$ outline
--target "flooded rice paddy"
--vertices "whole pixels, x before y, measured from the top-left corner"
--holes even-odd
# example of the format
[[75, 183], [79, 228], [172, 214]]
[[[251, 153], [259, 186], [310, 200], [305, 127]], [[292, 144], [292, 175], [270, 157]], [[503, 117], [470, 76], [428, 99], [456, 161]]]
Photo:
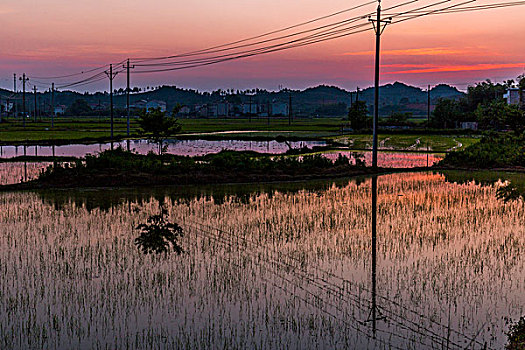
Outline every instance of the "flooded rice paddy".
[[[200, 156], [225, 150], [242, 151], [253, 151], [263, 153], [270, 153], [275, 154], [284, 153], [290, 148], [285, 142], [269, 141], [220, 140], [169, 140], [164, 144], [168, 146], [165, 153], [177, 155]], [[0, 158], [10, 158], [23, 155], [84, 157], [88, 154], [95, 154], [112, 148], [112, 143], [95, 143], [97, 144], [74, 144], [55, 146], [25, 146], [25, 151], [23, 146], [0, 146]], [[129, 149], [140, 154], [146, 154], [152, 151], [157, 153], [158, 145], [145, 140], [133, 140], [129, 142]], [[289, 143], [291, 147], [295, 148], [321, 146], [327, 145], [324, 141], [294, 141]], [[113, 148], [119, 147], [127, 149], [128, 145], [127, 141], [113, 142]]]
[[0, 185], [5, 185], [19, 183], [31, 180], [38, 178], [39, 174], [52, 164], [51, 162], [8, 162], [4, 163], [0, 163]]
[[[215, 187], [214, 196], [204, 191], [197, 195], [135, 192], [133, 196], [117, 195], [115, 200], [97, 205], [98, 194], [107, 195], [108, 191], [0, 193], [0, 334], [0, 349], [60, 348], [243, 348], [474, 349], [501, 349], [505, 342], [506, 318], [518, 319], [525, 312], [525, 206], [522, 200], [505, 203], [495, 198], [498, 184], [450, 183], [441, 174], [411, 173], [325, 183], [312, 189], [307, 183], [290, 191], [282, 189], [259, 189], [236, 194]], [[170, 221], [179, 223], [184, 230], [182, 255], [144, 255], [135, 247], [136, 226], [160, 211], [160, 203], [168, 212]]]

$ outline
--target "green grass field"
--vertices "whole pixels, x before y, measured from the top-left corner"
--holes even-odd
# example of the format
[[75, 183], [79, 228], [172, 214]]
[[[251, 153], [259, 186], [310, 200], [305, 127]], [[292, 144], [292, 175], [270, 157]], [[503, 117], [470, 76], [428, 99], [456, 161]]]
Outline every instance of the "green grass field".
[[[208, 137], [213, 136], [226, 139], [243, 138], [275, 138], [279, 136], [309, 139], [323, 139], [358, 150], [370, 149], [372, 144], [372, 134], [357, 134], [341, 135], [341, 128], [342, 122], [340, 118], [324, 118], [300, 119], [294, 120], [290, 126], [287, 119], [271, 119], [269, 123], [267, 119], [230, 118], [228, 119], [179, 119], [182, 126], [181, 137], [190, 138], [204, 136], [198, 134], [204, 134]], [[53, 129], [49, 118], [35, 122], [28, 120], [25, 127], [20, 121], [12, 121], [0, 124], [0, 144], [51, 142], [108, 141], [110, 137], [110, 118], [84, 117], [86, 118], [56, 118]], [[389, 132], [379, 135], [379, 147], [386, 150], [403, 150], [445, 152], [461, 149], [476, 142], [479, 138], [471, 136], [451, 135], [415, 135]], [[114, 137], [117, 139], [126, 137], [126, 118], [115, 118], [114, 127]], [[131, 137], [137, 138], [142, 136], [136, 119], [132, 118], [130, 125]]]

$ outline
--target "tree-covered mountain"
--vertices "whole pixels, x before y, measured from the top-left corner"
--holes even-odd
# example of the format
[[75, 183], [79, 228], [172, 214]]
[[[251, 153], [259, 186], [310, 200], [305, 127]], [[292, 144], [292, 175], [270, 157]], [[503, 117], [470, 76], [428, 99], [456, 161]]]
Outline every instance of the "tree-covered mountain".
[[[365, 101], [370, 111], [373, 109], [374, 91], [372, 87], [359, 91], [359, 94], [333, 86], [322, 85], [302, 90], [293, 90], [269, 91], [261, 89], [254, 89], [242, 91], [226, 90], [219, 90], [212, 92], [202, 92], [191, 89], [184, 89], [173, 86], [164, 86], [148, 91], [139, 91], [138, 87], [130, 96], [131, 105], [141, 101], [148, 101], [157, 100], [166, 102], [169, 111], [177, 104], [191, 106], [216, 103], [223, 101], [227, 101], [234, 104], [248, 103], [263, 104], [273, 101], [288, 103], [291, 96], [294, 115], [298, 116], [327, 115], [339, 115], [347, 110], [358, 94], [359, 100]], [[396, 83], [380, 86], [380, 95], [379, 106], [381, 115], [388, 115], [394, 112], [412, 112], [416, 114], [426, 114], [427, 92], [420, 88], [407, 85], [403, 83]], [[84, 99], [89, 105], [104, 109], [108, 107], [110, 98], [108, 92], [82, 93], [70, 91], [56, 91], [54, 95], [55, 105], [71, 106], [77, 99]], [[453, 87], [441, 84], [431, 89], [431, 104], [435, 104], [440, 98], [446, 98], [457, 99], [465, 94]], [[39, 109], [50, 110], [51, 98], [51, 92], [36, 93]], [[115, 109], [126, 108], [126, 97], [121, 88], [114, 96]], [[34, 110], [34, 95], [26, 91], [26, 111]], [[13, 95], [11, 91], [5, 90], [0, 90], [0, 96], [4, 102]], [[22, 94], [17, 93], [17, 104], [21, 106]]]

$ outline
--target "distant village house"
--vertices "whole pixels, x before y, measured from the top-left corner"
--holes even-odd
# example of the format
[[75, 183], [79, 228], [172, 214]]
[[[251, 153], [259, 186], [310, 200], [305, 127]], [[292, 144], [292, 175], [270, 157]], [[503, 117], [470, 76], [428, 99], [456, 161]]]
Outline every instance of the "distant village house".
[[518, 88], [509, 88], [503, 97], [506, 99], [507, 104], [512, 105], [521, 105], [525, 104], [525, 95], [523, 91], [522, 91]]

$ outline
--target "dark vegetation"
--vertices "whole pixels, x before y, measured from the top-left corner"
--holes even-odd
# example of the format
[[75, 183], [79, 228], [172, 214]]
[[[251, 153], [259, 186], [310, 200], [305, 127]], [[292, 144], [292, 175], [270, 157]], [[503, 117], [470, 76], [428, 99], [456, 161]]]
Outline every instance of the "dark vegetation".
[[525, 316], [521, 317], [519, 321], [511, 325], [507, 334], [508, 341], [505, 347], [506, 350], [525, 350]]
[[140, 231], [139, 236], [135, 239], [135, 243], [140, 250], [145, 254], [155, 253], [159, 254], [164, 252], [165, 256], [172, 249], [175, 253], [180, 254], [184, 251], [179, 244], [178, 239], [183, 236], [183, 229], [176, 223], [172, 223], [167, 220], [167, 210], [163, 207], [161, 207], [161, 214], [150, 216], [145, 224], [140, 224], [135, 228]]
[[480, 129], [485, 130], [511, 130], [519, 132], [523, 131], [525, 127], [525, 114], [523, 105], [508, 105], [503, 96], [508, 88], [516, 86], [523, 90], [522, 86], [525, 86], [525, 77], [520, 76], [516, 84], [512, 79], [503, 83], [494, 83], [489, 80], [468, 87], [467, 94], [461, 97], [452, 99], [446, 98], [442, 98], [438, 100], [431, 117], [431, 127], [438, 128], [457, 128], [461, 122], [477, 122]]
[[[264, 104], [274, 100], [286, 102], [292, 97], [295, 116], [345, 116], [353, 93], [354, 99], [356, 94], [334, 86], [321, 85], [303, 90], [295, 90], [283, 89], [279, 91], [270, 91], [263, 89], [236, 90], [232, 89], [219, 89], [212, 92], [207, 92], [164, 85], [166, 86], [136, 87], [131, 88], [130, 102], [134, 104], [142, 100], [158, 100], [165, 101], [169, 111], [178, 104], [185, 105], [207, 104], [225, 101], [232, 103], [248, 103], [251, 99], [253, 103]], [[426, 92], [419, 88], [397, 82], [381, 86], [380, 102], [381, 114], [386, 115], [401, 108], [406, 111], [417, 113], [423, 113], [426, 109]], [[68, 107], [77, 104], [79, 99], [84, 101], [79, 111], [82, 115], [89, 111], [86, 107], [90, 107], [92, 116], [109, 116], [109, 95], [107, 91], [92, 93], [80, 93], [72, 91], [55, 91], [55, 105], [64, 105]], [[463, 94], [456, 89], [447, 85], [439, 85], [432, 89], [432, 98], [455, 98]], [[126, 97], [125, 90], [121, 88], [114, 91], [115, 115], [125, 115]], [[374, 88], [367, 88], [359, 92], [359, 98], [371, 106], [374, 98]], [[34, 98], [33, 93], [27, 93], [26, 109], [32, 112]], [[51, 96], [49, 92], [37, 93], [39, 100], [50, 101]], [[0, 93], [4, 95], [11, 95], [11, 91], [0, 89]], [[49, 109], [43, 112], [44, 116], [50, 114]], [[66, 114], [75, 111], [68, 108]], [[22, 110], [21, 102], [17, 110]], [[21, 101], [19, 92], [17, 99]]]
[[[138, 122], [141, 128], [142, 133], [154, 141], [159, 144], [159, 154], [162, 154], [162, 144], [165, 139], [176, 134], [181, 131], [181, 126], [175, 118], [171, 116], [169, 116], [159, 108], [147, 110], [142, 110]], [[179, 108], [181, 107], [179, 106], [174, 108], [174, 115]]]
[[164, 154], [139, 155], [119, 149], [109, 150], [96, 155], [90, 155], [71, 164], [50, 166], [41, 175], [38, 180], [13, 186], [18, 189], [31, 188], [114, 187], [191, 184], [257, 182], [299, 180], [367, 174], [372, 171], [363, 165], [362, 157], [356, 156], [356, 165], [351, 159], [342, 155], [334, 162], [320, 155], [304, 155], [300, 157], [268, 156], [253, 152], [223, 151], [219, 153], [199, 157], [179, 156]]
[[483, 137], [479, 142], [472, 145], [461, 151], [449, 153], [438, 165], [438, 167], [461, 168], [483, 169], [506, 168], [521, 168], [525, 167], [525, 134], [517, 135], [509, 133], [501, 134], [493, 133]]

